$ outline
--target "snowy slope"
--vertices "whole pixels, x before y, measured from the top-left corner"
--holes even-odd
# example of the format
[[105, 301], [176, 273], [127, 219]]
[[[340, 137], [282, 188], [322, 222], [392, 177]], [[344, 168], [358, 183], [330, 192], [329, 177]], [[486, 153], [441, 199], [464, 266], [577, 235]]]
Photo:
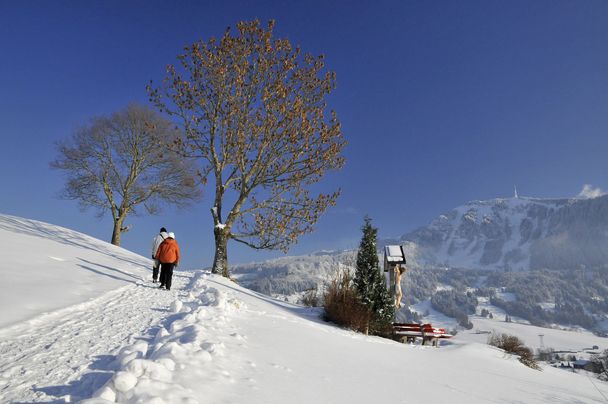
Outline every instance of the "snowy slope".
[[151, 267], [151, 261], [131, 252], [71, 230], [37, 221], [4, 215], [0, 215], [0, 238], [3, 242], [0, 276], [4, 281], [3, 290], [0, 294], [0, 307], [12, 307], [9, 311], [4, 311], [0, 319], [0, 327], [36, 316], [42, 313], [63, 308], [84, 302], [101, 294], [129, 284], [134, 284], [149, 276], [146, 272]]
[[[0, 300], [2, 311], [0, 318], [0, 403], [64, 401], [62, 396], [85, 397], [112, 376], [106, 368], [116, 350], [142, 336], [170, 314], [169, 308], [178, 292], [154, 290], [148, 281], [151, 277], [150, 260], [125, 250], [74, 231], [42, 222], [0, 214], [0, 236], [3, 241], [3, 259], [0, 263], [0, 275], [5, 281]], [[176, 272], [175, 279], [178, 290], [186, 285], [191, 274]]]
[[[590, 380], [586, 376], [549, 368], [539, 372], [525, 367], [514, 358], [490, 346], [457, 338], [440, 348], [406, 345], [375, 337], [368, 337], [335, 327], [320, 320], [317, 311], [278, 301], [239, 286], [228, 280], [202, 271], [176, 273], [176, 287], [169, 292], [156, 289], [148, 280], [146, 260], [74, 232], [42, 224], [48, 235], [20, 237], [32, 224], [28, 220], [9, 218], [13, 228], [8, 230], [7, 247], [21, 252], [38, 251], [63, 260], [52, 271], [69, 273], [76, 285], [85, 284], [92, 271], [74, 265], [74, 257], [102, 261], [110, 272], [126, 272], [142, 278], [104, 289], [89, 290], [87, 300], [58, 308], [54, 293], [38, 300], [46, 313], [31, 318], [14, 305], [5, 306], [17, 322], [0, 329], [0, 402], [72, 402], [91, 397], [85, 403], [131, 402], [168, 403], [325, 403], [378, 401], [412, 403], [431, 401], [459, 403], [515, 402], [602, 403], [608, 395], [608, 384]], [[15, 284], [15, 295], [27, 295], [27, 287], [36, 287], [39, 263], [22, 258], [19, 267], [29, 282]], [[54, 239], [56, 231], [65, 231], [63, 243]], [[102, 284], [108, 276], [100, 271], [94, 273]], [[87, 246], [76, 247], [75, 242], [86, 238]]]
[[315, 403], [364, 402], [395, 402], [446, 401], [457, 403], [518, 402], [603, 402], [602, 394], [608, 394], [608, 385], [599, 382], [601, 391], [596, 390], [587, 377], [548, 367], [541, 372], [529, 369], [501, 351], [483, 344], [456, 341], [439, 349], [403, 344], [346, 331], [322, 322], [311, 311], [274, 300], [241, 288], [224, 279], [203, 273], [199, 275], [187, 299], [182, 300], [181, 314], [159, 331], [154, 339], [146, 343], [140, 342], [126, 350], [120, 371], [96, 394], [98, 398], [85, 403], [107, 403], [106, 399], [128, 402], [146, 402], [160, 398], [159, 402]]

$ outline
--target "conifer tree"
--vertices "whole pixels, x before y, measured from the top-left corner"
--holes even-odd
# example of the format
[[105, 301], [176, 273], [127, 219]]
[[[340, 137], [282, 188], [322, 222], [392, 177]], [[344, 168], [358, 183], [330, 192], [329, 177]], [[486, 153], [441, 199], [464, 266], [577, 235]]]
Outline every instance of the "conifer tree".
[[373, 301], [374, 303], [372, 308], [374, 315], [373, 317], [375, 322], [373, 328], [378, 331], [383, 331], [390, 327], [394, 320], [395, 314], [394, 298], [391, 295], [386, 285], [385, 278], [381, 271], [377, 270], [374, 282], [374, 296]]
[[355, 276], [354, 283], [361, 299], [364, 304], [371, 306], [374, 296], [374, 283], [375, 273], [379, 271], [379, 263], [376, 244], [377, 234], [377, 229], [372, 226], [370, 217], [366, 216], [364, 220], [364, 224], [362, 228], [362, 237], [357, 255]]
[[381, 330], [392, 322], [394, 315], [393, 299], [390, 294], [386, 286], [384, 277], [380, 270], [377, 249], [377, 229], [372, 226], [370, 218], [366, 215], [362, 229], [363, 234], [357, 256], [355, 276], [354, 283], [360, 298], [363, 303], [368, 306], [372, 314], [372, 324], [369, 325], [372, 332]]

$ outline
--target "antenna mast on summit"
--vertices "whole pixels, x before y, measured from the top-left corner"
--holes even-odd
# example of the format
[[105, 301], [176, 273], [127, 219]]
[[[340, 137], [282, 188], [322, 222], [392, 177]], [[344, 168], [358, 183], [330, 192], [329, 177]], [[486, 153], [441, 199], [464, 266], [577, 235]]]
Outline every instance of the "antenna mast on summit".
[[519, 197], [517, 190], [516, 185], [514, 185], [514, 198], [516, 199], [520, 198]]

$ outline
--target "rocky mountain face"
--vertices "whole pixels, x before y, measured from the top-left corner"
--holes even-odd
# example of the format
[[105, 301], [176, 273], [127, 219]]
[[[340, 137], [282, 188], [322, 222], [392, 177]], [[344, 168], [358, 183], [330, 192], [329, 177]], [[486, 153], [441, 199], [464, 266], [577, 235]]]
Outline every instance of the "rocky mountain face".
[[432, 265], [456, 268], [530, 270], [546, 268], [550, 269], [597, 268], [608, 267], [608, 195], [591, 199], [556, 199], [514, 198], [470, 202], [439, 216], [428, 225], [405, 235], [401, 239], [402, 243], [415, 246], [413, 260], [422, 265]]

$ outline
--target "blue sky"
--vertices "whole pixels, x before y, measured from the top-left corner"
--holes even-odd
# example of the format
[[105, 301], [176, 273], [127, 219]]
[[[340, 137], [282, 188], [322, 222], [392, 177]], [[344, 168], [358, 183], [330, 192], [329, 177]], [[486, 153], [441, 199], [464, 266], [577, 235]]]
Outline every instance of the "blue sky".
[[[514, 183], [522, 195], [541, 197], [565, 197], [577, 195], [585, 184], [608, 190], [608, 2], [604, 1], [375, 1], [371, 2], [323, 1], [165, 1], [86, 1], [0, 1], [0, 158], [2, 162], [0, 212], [56, 223], [109, 241], [112, 221], [95, 217], [94, 211], [80, 212], [76, 203], [56, 198], [63, 185], [63, 175], [47, 167], [56, 155], [54, 142], [65, 138], [92, 116], [111, 113], [133, 102], [148, 103], [145, 86], [149, 80], [160, 81], [166, 65], [173, 62], [185, 44], [222, 34], [227, 26], [253, 18], [277, 20], [275, 35], [288, 38], [312, 54], [325, 54], [328, 68], [337, 73], [338, 85], [328, 102], [338, 113], [348, 143], [345, 168], [326, 177], [325, 186], [343, 188], [339, 204], [321, 219], [314, 234], [303, 237], [289, 254], [300, 254], [325, 249], [357, 247], [363, 215], [370, 214], [382, 237], [395, 237], [431, 221], [435, 216], [470, 200], [512, 196]], [[212, 222], [209, 212], [211, 197], [185, 212], [167, 206], [159, 216], [130, 218], [133, 229], [123, 236], [123, 247], [147, 255], [151, 238], [161, 225], [175, 231], [185, 255], [184, 266], [201, 267], [213, 262]], [[252, 251], [233, 243], [229, 245], [229, 261], [242, 262], [263, 259], [281, 254]]]

